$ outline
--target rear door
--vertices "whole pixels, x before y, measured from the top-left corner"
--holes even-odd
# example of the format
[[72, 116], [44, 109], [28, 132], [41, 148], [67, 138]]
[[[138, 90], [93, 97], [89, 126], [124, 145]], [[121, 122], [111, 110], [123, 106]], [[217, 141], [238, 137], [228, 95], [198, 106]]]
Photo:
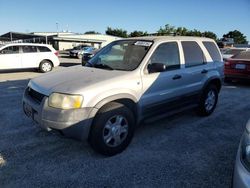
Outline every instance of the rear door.
[[207, 60], [200, 45], [195, 41], [183, 41], [181, 42], [184, 56], [185, 68], [184, 72], [186, 80], [188, 81], [186, 86], [186, 90], [191, 93], [197, 93], [201, 91], [203, 87], [205, 80], [207, 80], [207, 74], [214, 68], [212, 63], [211, 62], [207, 62]]
[[38, 51], [36, 46], [28, 45], [23, 45], [21, 49], [22, 49], [22, 67], [25, 68], [36, 68], [38, 67], [40, 62], [39, 61]]
[[10, 46], [5, 48], [1, 50], [0, 51], [0, 69], [17, 69], [22, 68], [21, 56], [19, 48], [19, 46]]

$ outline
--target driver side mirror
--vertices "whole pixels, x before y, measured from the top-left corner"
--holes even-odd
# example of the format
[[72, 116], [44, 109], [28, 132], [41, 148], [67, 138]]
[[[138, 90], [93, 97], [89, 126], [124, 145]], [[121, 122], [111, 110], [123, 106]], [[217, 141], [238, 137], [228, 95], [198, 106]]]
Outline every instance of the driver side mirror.
[[164, 72], [166, 69], [166, 65], [161, 63], [151, 63], [153, 64], [148, 64], [148, 67], [147, 68], [149, 73]]

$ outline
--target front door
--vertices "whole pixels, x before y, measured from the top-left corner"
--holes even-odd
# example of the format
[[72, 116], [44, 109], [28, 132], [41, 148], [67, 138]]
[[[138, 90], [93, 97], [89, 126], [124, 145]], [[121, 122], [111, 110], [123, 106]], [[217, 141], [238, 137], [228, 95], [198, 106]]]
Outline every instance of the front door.
[[154, 52], [150, 59], [148, 65], [156, 63], [165, 64], [167, 69], [163, 72], [146, 73], [142, 75], [143, 89], [143, 94], [139, 102], [139, 104], [142, 110], [143, 115], [146, 116], [152, 112], [153, 113], [166, 107], [169, 102], [176, 100], [180, 97], [185, 94], [183, 88], [185, 84], [183, 77], [180, 60], [179, 48], [177, 42], [168, 42], [159, 45]]

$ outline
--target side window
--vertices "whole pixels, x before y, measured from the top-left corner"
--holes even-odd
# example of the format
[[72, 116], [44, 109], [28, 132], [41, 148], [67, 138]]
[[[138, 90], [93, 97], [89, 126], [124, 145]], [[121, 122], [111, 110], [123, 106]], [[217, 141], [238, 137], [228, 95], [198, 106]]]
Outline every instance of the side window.
[[213, 61], [221, 61], [221, 57], [220, 53], [217, 48], [215, 44], [212, 42], [203, 42], [203, 43], [210, 55]]
[[19, 46], [9, 46], [11, 47], [7, 47], [1, 50], [0, 53], [1, 54], [18, 54], [19, 52]]
[[36, 46], [22, 46], [23, 52], [24, 53], [33, 53], [37, 52], [37, 50]]
[[41, 52], [51, 52], [51, 51], [48, 47], [42, 46], [37, 46], [38, 50]]
[[185, 62], [185, 66], [188, 67], [196, 66], [204, 64], [204, 56], [203, 52], [197, 42], [191, 41], [183, 41], [182, 44], [183, 49], [184, 53]]
[[150, 64], [154, 63], [158, 63], [165, 64], [166, 66], [166, 70], [180, 69], [180, 62], [178, 44], [175, 42], [167, 42], [169, 43], [165, 43], [158, 46], [151, 57], [149, 63], [150, 61]]

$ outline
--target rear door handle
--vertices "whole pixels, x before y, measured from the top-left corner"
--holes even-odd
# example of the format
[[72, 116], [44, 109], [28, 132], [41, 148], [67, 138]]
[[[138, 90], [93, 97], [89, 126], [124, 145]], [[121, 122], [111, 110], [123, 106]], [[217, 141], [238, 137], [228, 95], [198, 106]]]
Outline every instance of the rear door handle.
[[209, 71], [205, 69], [204, 69], [200, 72], [203, 74], [205, 74]]
[[174, 80], [181, 79], [183, 77], [180, 75], [175, 75], [172, 79]]

